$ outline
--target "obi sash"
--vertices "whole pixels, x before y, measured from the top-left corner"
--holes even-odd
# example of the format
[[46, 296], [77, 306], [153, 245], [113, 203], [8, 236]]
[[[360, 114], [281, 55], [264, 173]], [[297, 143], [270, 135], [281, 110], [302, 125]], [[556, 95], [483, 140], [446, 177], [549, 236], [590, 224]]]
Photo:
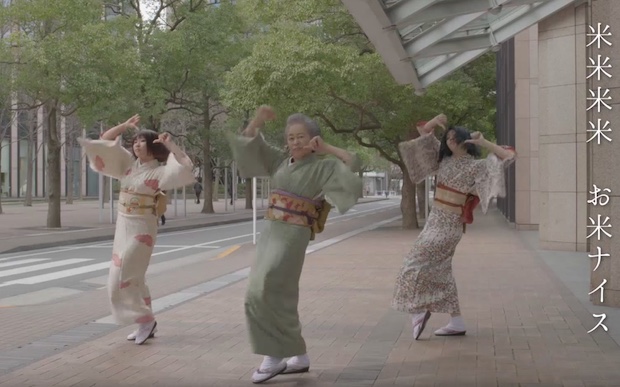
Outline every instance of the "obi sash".
[[133, 215], [148, 215], [150, 214], [160, 216], [166, 211], [167, 205], [165, 194], [161, 191], [159, 191], [154, 195], [143, 194], [127, 190], [122, 190], [119, 195], [119, 211], [126, 214]]
[[461, 220], [463, 224], [463, 231], [465, 234], [466, 224], [473, 224], [473, 212], [480, 201], [478, 196], [471, 194], [466, 194], [442, 184], [437, 184], [434, 201], [434, 205], [447, 211], [461, 215]]
[[327, 213], [331, 207], [325, 200], [315, 200], [300, 196], [281, 190], [273, 190], [270, 195], [269, 200], [269, 204], [265, 219], [280, 221], [310, 228], [312, 232], [311, 237], [313, 241], [315, 234], [323, 231]]

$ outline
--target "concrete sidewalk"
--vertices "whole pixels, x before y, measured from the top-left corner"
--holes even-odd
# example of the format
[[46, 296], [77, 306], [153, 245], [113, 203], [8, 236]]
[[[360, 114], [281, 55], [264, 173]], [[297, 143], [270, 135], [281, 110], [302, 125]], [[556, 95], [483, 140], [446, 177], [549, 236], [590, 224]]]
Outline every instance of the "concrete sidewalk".
[[[437, 338], [431, 333], [447, 322], [447, 315], [433, 315], [419, 341], [413, 341], [409, 316], [389, 309], [396, 274], [417, 233], [402, 230], [395, 224], [363, 233], [309, 255], [302, 275], [300, 313], [312, 363], [311, 372], [305, 375], [278, 376], [266, 385], [291, 386], [367, 385], [382, 386], [620, 386], [620, 348], [610, 334], [620, 327], [620, 319], [607, 307], [609, 333], [600, 329], [590, 334], [586, 333], [596, 324], [590, 305], [581, 301], [573, 289], [589, 282], [589, 265], [586, 254], [561, 253], [566, 264], [559, 272], [547, 258], [531, 244], [532, 232], [522, 233], [510, 228], [498, 213], [491, 211], [489, 216], [477, 216], [457, 249], [454, 266], [464, 317], [468, 328], [467, 337]], [[131, 327], [120, 329], [0, 377], [0, 386], [249, 386], [251, 374], [261, 358], [251, 354], [247, 340], [243, 310], [243, 297], [247, 281], [242, 280], [159, 314], [159, 336], [140, 347], [124, 340]], [[253, 247], [247, 247], [233, 254], [253, 254]], [[585, 266], [574, 262], [585, 259]]]
[[[65, 244], [88, 243], [106, 240], [113, 238], [115, 225], [111, 220], [109, 203], [105, 203], [105, 209], [101, 211], [96, 200], [75, 201], [71, 206], [62, 202], [61, 213], [61, 229], [49, 229], [45, 227], [47, 216], [47, 203], [34, 203], [32, 207], [25, 207], [21, 205], [11, 205], [3, 207], [4, 213], [0, 215], [0, 253], [17, 252], [57, 246]], [[169, 204], [165, 215], [167, 220], [165, 225], [160, 228], [160, 233], [176, 231], [248, 221], [252, 220], [252, 210], [245, 210], [245, 199], [237, 200], [234, 206], [221, 200], [214, 202], [215, 214], [201, 214], [203, 204], [196, 204], [189, 195], [187, 201], [178, 198], [175, 210], [175, 201]], [[257, 198], [257, 215], [260, 220], [264, 215], [268, 200]], [[359, 203], [365, 203], [387, 199], [378, 197], [361, 198]], [[116, 220], [116, 202], [113, 213]]]

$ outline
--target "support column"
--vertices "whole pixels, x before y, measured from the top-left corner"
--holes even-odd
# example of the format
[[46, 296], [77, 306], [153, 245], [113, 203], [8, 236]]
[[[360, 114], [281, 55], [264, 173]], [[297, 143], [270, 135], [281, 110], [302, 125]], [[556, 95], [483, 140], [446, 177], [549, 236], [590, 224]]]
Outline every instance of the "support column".
[[515, 165], [515, 182], [516, 200], [515, 207], [516, 227], [520, 230], [537, 230], [539, 221], [539, 138], [538, 120], [539, 110], [538, 49], [538, 25], [535, 25], [515, 36], [515, 53], [514, 57], [515, 65], [515, 145], [518, 155]]
[[586, 96], [585, 17], [587, 4], [576, 7], [567, 7], [539, 23], [539, 157], [540, 173], [539, 178], [540, 200], [539, 223], [540, 247], [544, 249], [571, 251], [586, 251], [587, 174], [586, 141]]

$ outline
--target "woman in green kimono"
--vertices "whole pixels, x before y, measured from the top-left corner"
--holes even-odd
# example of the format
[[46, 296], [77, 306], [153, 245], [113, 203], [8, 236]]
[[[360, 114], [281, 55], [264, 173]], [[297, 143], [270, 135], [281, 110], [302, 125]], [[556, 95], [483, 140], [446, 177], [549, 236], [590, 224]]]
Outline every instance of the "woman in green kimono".
[[[231, 148], [242, 178], [270, 176], [274, 189], [271, 193], [266, 223], [257, 245], [257, 256], [251, 270], [245, 302], [245, 311], [253, 353], [264, 355], [264, 360], [253, 376], [253, 383], [261, 383], [279, 374], [307, 372], [310, 368], [298, 314], [299, 282], [307, 247], [313, 233], [312, 228], [319, 215], [322, 202], [316, 200], [323, 197], [342, 214], [355, 205], [362, 191], [362, 181], [354, 172], [359, 166], [358, 158], [341, 149], [327, 144], [321, 139], [319, 126], [311, 119], [301, 114], [294, 114], [288, 118], [284, 134], [287, 142], [289, 157], [279, 150], [267, 144], [258, 129], [266, 122], [276, 117], [271, 107], [263, 106], [258, 109], [256, 116], [240, 137], [230, 136]], [[318, 158], [319, 154], [333, 155], [337, 158]]]

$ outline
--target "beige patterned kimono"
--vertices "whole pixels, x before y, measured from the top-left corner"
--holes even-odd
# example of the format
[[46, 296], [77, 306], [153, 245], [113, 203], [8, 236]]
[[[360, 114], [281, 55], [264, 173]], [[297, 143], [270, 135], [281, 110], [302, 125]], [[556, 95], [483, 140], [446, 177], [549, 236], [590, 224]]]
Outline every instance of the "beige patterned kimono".
[[[425, 225], [412, 249], [405, 257], [403, 266], [397, 278], [392, 305], [397, 310], [414, 314], [428, 311], [436, 313], [460, 313], [460, 309], [457, 290], [452, 271], [452, 259], [463, 232], [463, 225], [460, 215], [434, 206], [431, 210]], [[492, 197], [505, 197], [505, 185], [504, 170], [513, 161], [514, 157], [502, 161], [493, 153], [485, 159], [476, 159], [470, 155], [459, 157], [448, 156], [438, 163], [438, 155], [440, 143], [432, 133], [400, 144], [400, 150], [413, 182], [418, 183], [430, 175], [437, 174], [437, 184], [442, 184], [461, 192], [478, 195], [483, 213], [487, 212]]]
[[118, 324], [147, 323], [154, 319], [151, 306], [151, 298], [145, 277], [156, 240], [159, 220], [151, 209], [139, 209], [140, 205], [152, 205], [155, 193], [159, 190], [165, 190], [193, 183], [195, 179], [192, 168], [179, 164], [172, 152], [169, 156], [166, 165], [160, 166], [157, 159], [144, 164], [135, 159], [131, 153], [120, 145], [119, 141], [79, 139], [93, 170], [107, 176], [120, 180], [122, 198], [120, 199], [107, 289], [110, 298], [112, 313]]

